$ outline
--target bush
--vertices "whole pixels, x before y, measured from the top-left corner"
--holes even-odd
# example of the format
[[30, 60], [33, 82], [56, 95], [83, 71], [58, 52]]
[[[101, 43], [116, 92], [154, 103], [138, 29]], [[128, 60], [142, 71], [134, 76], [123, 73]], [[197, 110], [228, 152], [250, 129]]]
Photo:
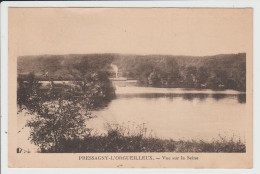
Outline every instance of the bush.
[[86, 128], [86, 120], [91, 118], [91, 114], [85, 111], [81, 111], [80, 107], [69, 101], [63, 100], [58, 101], [46, 102], [41, 105], [33, 118], [27, 122], [27, 126], [31, 128], [30, 136], [31, 142], [38, 146], [42, 151], [59, 151], [59, 149], [63, 149], [64, 145], [63, 140], [69, 140], [82, 139], [90, 134], [90, 130]]
[[91, 130], [87, 129], [86, 122], [89, 119], [93, 118], [91, 111], [108, 103], [114, 96], [114, 89], [108, 77], [107, 73], [103, 71], [88, 73], [82, 81], [77, 81], [75, 78], [74, 85], [56, 84], [52, 81], [43, 89], [33, 73], [30, 73], [25, 81], [19, 78], [18, 79], [17, 102], [18, 106], [23, 109], [25, 108], [33, 117], [27, 122], [26, 126], [30, 127], [30, 139], [32, 143], [38, 146], [41, 152], [57, 152], [66, 149], [64, 141], [72, 141], [81, 140], [89, 136]]
[[176, 141], [169, 139], [164, 139], [153, 137], [152, 135], [146, 136], [145, 129], [143, 124], [136, 126], [136, 129], [131, 131], [123, 126], [115, 125], [108, 125], [107, 134], [103, 135], [91, 135], [87, 136], [82, 139], [63, 139], [62, 141], [63, 145], [57, 151], [49, 150], [45, 150], [41, 152], [49, 152], [72, 153], [100, 153], [109, 152], [113, 153], [128, 152], [178, 152], [180, 153], [197, 152], [228, 153], [237, 152], [241, 153], [246, 152], [246, 146], [242, 141], [238, 140], [236, 141], [232, 138], [220, 137], [220, 140], [213, 140], [209, 142], [206, 142], [202, 140], [188, 140], [186, 141], [182, 140]]

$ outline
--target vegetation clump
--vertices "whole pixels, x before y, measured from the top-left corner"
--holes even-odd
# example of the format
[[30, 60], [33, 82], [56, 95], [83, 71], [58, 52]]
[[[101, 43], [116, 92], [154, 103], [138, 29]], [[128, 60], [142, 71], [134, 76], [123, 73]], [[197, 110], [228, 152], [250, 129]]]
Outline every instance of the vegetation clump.
[[29, 138], [32, 143], [39, 147], [39, 152], [44, 152], [51, 151], [58, 152], [62, 149], [64, 149], [66, 145], [65, 141], [78, 141], [90, 136], [91, 130], [87, 128], [87, 121], [94, 117], [91, 112], [94, 109], [96, 109], [109, 102], [114, 96], [114, 89], [108, 78], [107, 74], [101, 71], [87, 73], [80, 79], [75, 79], [72, 85], [61, 84], [57, 84], [53, 81], [49, 79], [49, 84], [43, 88], [41, 83], [35, 77], [34, 73], [30, 73], [26, 81], [18, 79], [17, 102], [19, 110], [18, 112], [24, 109], [33, 117], [27, 122], [26, 126], [30, 128], [30, 136]]
[[[146, 128], [141, 128], [141, 126], [135, 131], [129, 134], [128, 130], [119, 125], [113, 127], [110, 126], [106, 134], [102, 135], [93, 135], [87, 136], [82, 139], [73, 139], [75, 140], [67, 139], [63, 139], [61, 143], [65, 145], [57, 150], [61, 153], [98, 153], [109, 152], [113, 153], [128, 152], [166, 152], [187, 153], [194, 152], [223, 153], [233, 153], [235, 152], [242, 153], [246, 152], [246, 148], [245, 144], [240, 140], [235, 140], [234, 138], [220, 137], [220, 139], [207, 142], [202, 140], [180, 140], [164, 139], [155, 137], [151, 135], [146, 136]], [[57, 152], [56, 150], [52, 149], [48, 149], [50, 150], [40, 152], [49, 152], [47, 153]]]

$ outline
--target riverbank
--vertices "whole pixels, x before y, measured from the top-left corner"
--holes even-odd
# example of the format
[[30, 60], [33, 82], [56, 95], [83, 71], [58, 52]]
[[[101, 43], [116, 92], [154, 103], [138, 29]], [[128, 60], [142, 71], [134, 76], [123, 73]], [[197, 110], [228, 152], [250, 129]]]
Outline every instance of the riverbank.
[[147, 138], [140, 136], [122, 136], [116, 132], [112, 132], [105, 136], [94, 136], [88, 137], [82, 140], [64, 140], [57, 150], [54, 151], [51, 149], [41, 152], [52, 153], [86, 153], [98, 153], [109, 152], [113, 153], [128, 152], [166, 152], [187, 153], [194, 152], [199, 153], [203, 152], [208, 153], [246, 153], [246, 146], [243, 142], [239, 140], [229, 139], [223, 138], [219, 140], [212, 140], [211, 142], [207, 142], [202, 140], [193, 140], [187, 141], [181, 140], [177, 141], [150, 137], [151, 138]]
[[197, 89], [191, 88], [193, 89], [185, 88], [165, 88], [147, 87], [140, 87], [134, 86], [128, 87], [116, 86], [116, 94], [149, 94], [153, 93], [160, 94], [245, 94], [247, 93], [235, 90], [221, 90], [203, 89]]

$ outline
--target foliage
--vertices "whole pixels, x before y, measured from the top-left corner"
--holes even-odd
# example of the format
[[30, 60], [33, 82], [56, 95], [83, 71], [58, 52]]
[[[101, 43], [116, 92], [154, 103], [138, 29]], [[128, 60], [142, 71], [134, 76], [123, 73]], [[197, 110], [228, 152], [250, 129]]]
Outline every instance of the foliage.
[[[59, 153], [85, 153], [89, 152], [93, 153], [112, 152], [110, 153], [121, 152], [178, 152], [182, 153], [191, 152], [223, 152], [228, 153], [237, 152], [241, 153], [246, 152], [246, 147], [244, 143], [240, 140], [235, 140], [232, 138], [222, 137], [218, 140], [213, 140], [208, 142], [201, 140], [180, 140], [176, 141], [176, 140], [156, 138], [150, 134], [146, 136], [146, 129], [141, 125], [135, 130], [130, 133], [128, 129], [119, 125], [115, 126], [108, 126], [107, 134], [103, 135], [92, 135], [85, 137], [82, 139], [67, 140], [63, 139], [64, 148], [57, 149]], [[52, 150], [42, 151], [43, 152], [58, 152]]]
[[223, 152], [227, 153], [246, 152], [246, 145], [239, 139], [240, 140], [235, 140], [231, 137], [232, 138], [222, 138], [219, 140], [212, 140], [211, 142], [207, 142], [203, 140], [195, 141], [196, 140], [183, 141], [185, 140], [176, 141], [174, 142], [176, 147], [175, 151], [178, 152], [186, 153], [187, 152], [210, 152], [219, 153]]
[[56, 152], [64, 148], [65, 144], [62, 142], [66, 141], [85, 138], [89, 136], [91, 130], [86, 128], [86, 120], [93, 118], [91, 111], [108, 103], [114, 96], [114, 89], [109, 78], [109, 73], [103, 69], [102, 70], [93, 68], [86, 71], [84, 64], [81, 63], [82, 68], [78, 67], [78, 72], [71, 72], [74, 79], [74, 84], [67, 85], [66, 83], [59, 84], [55, 83], [49, 76], [49, 84], [43, 86], [36, 78], [36, 76], [33, 72], [28, 74], [25, 79], [18, 78], [17, 101], [19, 108], [25, 108], [30, 114], [34, 115], [32, 119], [27, 122], [26, 126], [30, 127], [30, 138], [31, 142], [38, 146], [42, 152], [45, 151], [54, 151]]
[[130, 78], [137, 79], [141, 85], [156, 87], [165, 87], [192, 88], [223, 89], [232, 89], [242, 91], [246, 91], [246, 69], [245, 54], [235, 54], [237, 55], [215, 56], [205, 58], [187, 57], [181, 57], [153, 56], [141, 56], [137, 58], [133, 59], [128, 58], [117, 62], [119, 68], [123, 74]]
[[[50, 77], [54, 80], [73, 80], [77, 75], [76, 79], [82, 79], [82, 72], [85, 76], [87, 72], [96, 72], [102, 70], [109, 72], [111, 71], [110, 64], [112, 63], [118, 66], [119, 72], [119, 76], [123, 76], [129, 79], [137, 79], [140, 85], [148, 86], [161, 87], [197, 88], [220, 89], [233, 89], [242, 91], [246, 90], [246, 53], [240, 53], [238, 54], [225, 54], [221, 55], [197, 57], [193, 56], [181, 56], [159, 55], [133, 55], [111, 54], [95, 54], [73, 55], [58, 55], [26, 56], [18, 58], [18, 72], [21, 76], [25, 76], [26, 73], [34, 71], [37, 76], [38, 80], [46, 79], [42, 74], [42, 72], [48, 72]], [[107, 75], [111, 77], [111, 73]]]
[[79, 79], [73, 82], [77, 86], [75, 96], [80, 96], [79, 99], [80, 99], [91, 102], [88, 106], [89, 108], [90, 106], [92, 110], [93, 109], [105, 106], [108, 103], [115, 97], [115, 89], [112, 84], [112, 83], [109, 79], [109, 73], [105, 71], [99, 71], [91, 73], [91, 72], [82, 73], [80, 77], [81, 78], [76, 78]]
[[18, 84], [17, 93], [17, 103], [20, 108], [24, 107], [29, 108], [33, 111], [36, 109], [38, 104], [41, 99], [39, 96], [42, 94], [40, 90], [41, 85], [37, 79], [36, 81], [35, 74], [32, 72], [28, 74], [27, 81], [22, 80], [18, 75], [18, 77], [17, 82], [18, 80], [17, 86]]
[[81, 111], [80, 106], [72, 102], [64, 100], [60, 100], [58, 101], [52, 101], [43, 103], [38, 110], [36, 114], [32, 119], [28, 121], [27, 126], [31, 128], [30, 135], [31, 142], [38, 146], [42, 151], [46, 151], [50, 150], [53, 151], [57, 151], [60, 149], [64, 148], [63, 140], [68, 140], [81, 139], [89, 134], [90, 130], [86, 128], [86, 120], [91, 118], [91, 114], [85, 111]]

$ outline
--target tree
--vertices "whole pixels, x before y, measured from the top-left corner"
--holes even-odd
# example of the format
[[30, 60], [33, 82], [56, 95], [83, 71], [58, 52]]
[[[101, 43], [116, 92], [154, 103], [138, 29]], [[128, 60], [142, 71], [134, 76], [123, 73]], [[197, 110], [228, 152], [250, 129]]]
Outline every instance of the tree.
[[186, 75], [185, 82], [187, 86], [188, 87], [192, 88], [196, 86], [197, 80], [197, 71], [196, 67], [192, 66], [188, 66], [190, 67], [187, 67], [186, 71]]
[[162, 69], [164, 73], [167, 78], [166, 77], [167, 84], [172, 85], [170, 86], [174, 86], [178, 85], [178, 84], [180, 80], [180, 75], [179, 66], [175, 59], [167, 59], [165, 62], [165, 67]]
[[[26, 126], [30, 127], [30, 137], [31, 142], [38, 146], [41, 152], [57, 152], [61, 151], [66, 145], [66, 140], [71, 140], [82, 139], [90, 134], [91, 130], [87, 128], [86, 123], [87, 120], [93, 118], [93, 117], [90, 111], [90, 102], [86, 102], [86, 100], [80, 99], [76, 95], [78, 91], [76, 86], [60, 85], [58, 89], [52, 81], [49, 82], [52, 83], [47, 92], [46, 90], [44, 94], [40, 92], [41, 96], [38, 95], [39, 100], [37, 105], [35, 105], [35, 108], [28, 108], [32, 115], [34, 116], [27, 122]], [[80, 96], [83, 98], [85, 96]]]
[[18, 80], [17, 97], [17, 103], [20, 108], [21, 108], [24, 106], [28, 109], [33, 111], [34, 110], [35, 110], [39, 102], [40, 99], [41, 101], [40, 94], [40, 87], [41, 85], [38, 80], [37, 80], [35, 75], [34, 72], [30, 72], [24, 79], [22, 77], [18, 77], [17, 82]]
[[[92, 107], [93, 108], [101, 107], [101, 106], [105, 105], [112, 100], [115, 96], [115, 89], [112, 84], [112, 83], [109, 78], [111, 70], [110, 64], [106, 63], [93, 62], [89, 62], [89, 60], [88, 60], [83, 59], [80, 63], [74, 65], [70, 70], [71, 75], [73, 76], [74, 84], [78, 87], [76, 96], [80, 96], [80, 100], [81, 99], [85, 101], [91, 101]], [[90, 106], [89, 104], [88, 107]]]
[[160, 76], [154, 69], [153, 72], [152, 71], [148, 77], [148, 84], [152, 86], [156, 86], [154, 87], [160, 86], [161, 83]]
[[30, 138], [31, 142], [38, 146], [41, 152], [62, 152], [66, 145], [66, 142], [71, 141], [76, 141], [88, 137], [92, 131], [86, 127], [87, 120], [93, 118], [91, 111], [100, 106], [104, 102], [110, 101], [112, 96], [114, 96], [114, 89], [110, 80], [109, 79], [109, 73], [104, 69], [100, 69], [99, 65], [94, 62], [93, 66], [89, 65], [89, 61], [84, 62], [74, 65], [74, 68], [70, 71], [74, 78], [73, 77], [74, 85], [56, 84], [51, 79], [47, 91], [41, 92], [36, 95], [37, 103], [30, 101], [35, 104], [35, 108], [28, 107], [29, 111], [34, 115], [32, 119], [27, 122], [26, 126], [31, 127]]
[[69, 140], [81, 139], [89, 135], [91, 130], [86, 127], [86, 121], [92, 117], [90, 113], [85, 111], [82, 111], [80, 105], [70, 101], [64, 100], [60, 100], [58, 101], [51, 101], [43, 103], [38, 109], [33, 118], [27, 122], [27, 126], [31, 128], [30, 136], [31, 142], [38, 146], [41, 152], [57, 152], [61, 151], [67, 145], [62, 142]]
[[203, 84], [205, 85], [207, 83], [209, 76], [209, 72], [207, 68], [205, 67], [199, 67], [198, 72], [197, 70], [197, 75], [198, 85], [196, 86], [201, 87], [202, 83]]

